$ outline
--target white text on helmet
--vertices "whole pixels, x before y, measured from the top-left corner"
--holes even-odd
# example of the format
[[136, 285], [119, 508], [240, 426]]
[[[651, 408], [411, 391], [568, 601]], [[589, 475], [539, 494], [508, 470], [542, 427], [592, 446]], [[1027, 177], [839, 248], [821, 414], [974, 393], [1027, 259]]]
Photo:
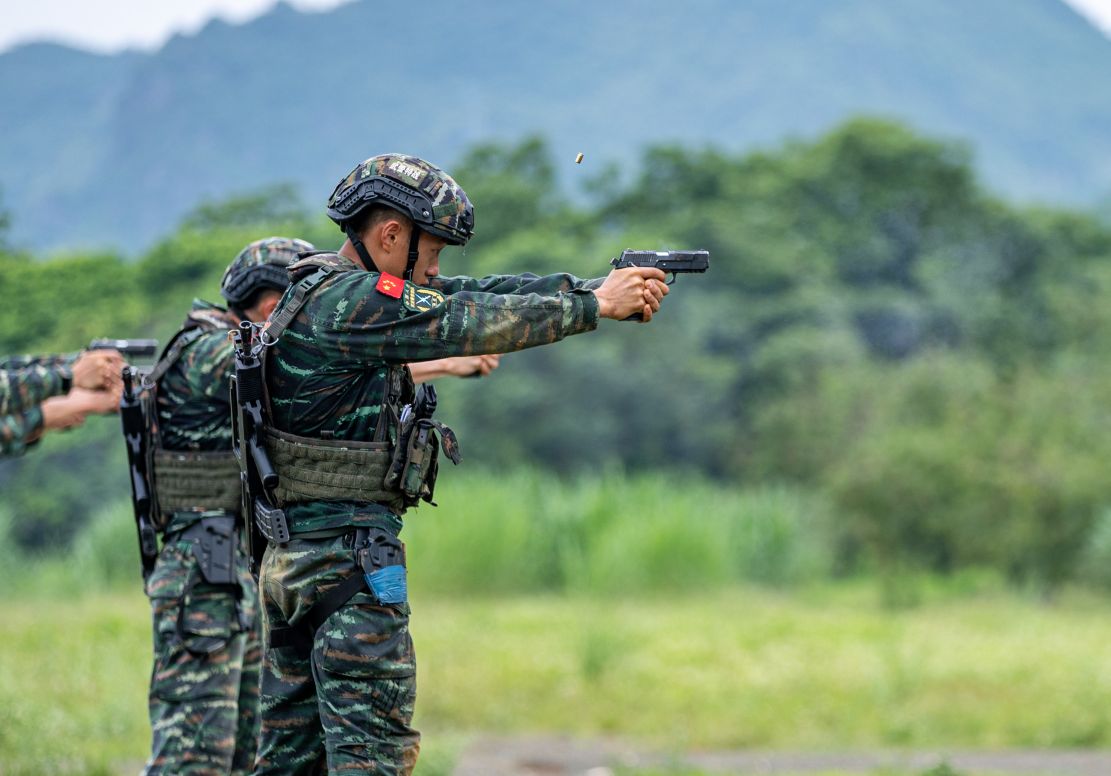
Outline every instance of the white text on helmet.
[[416, 166], [400, 161], [394, 161], [388, 165], [388, 169], [397, 173], [413, 179], [414, 181], [419, 182], [427, 172]]

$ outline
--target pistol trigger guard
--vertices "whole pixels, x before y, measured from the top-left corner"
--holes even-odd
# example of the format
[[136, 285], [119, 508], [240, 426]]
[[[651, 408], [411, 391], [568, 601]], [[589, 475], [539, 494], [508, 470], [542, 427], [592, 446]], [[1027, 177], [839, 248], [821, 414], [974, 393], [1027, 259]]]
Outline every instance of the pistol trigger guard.
[[665, 281], [665, 285], [669, 286], [673, 285], [676, 281], [677, 277], [676, 273], [672, 272], [668, 274], [670, 274], [670, 279]]

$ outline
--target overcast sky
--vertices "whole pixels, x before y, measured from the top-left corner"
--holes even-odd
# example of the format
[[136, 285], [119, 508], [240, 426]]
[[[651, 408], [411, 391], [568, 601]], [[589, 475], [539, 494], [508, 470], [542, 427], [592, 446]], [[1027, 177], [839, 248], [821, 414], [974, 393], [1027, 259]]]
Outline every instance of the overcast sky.
[[[259, 15], [275, 5], [278, 0], [0, 0], [3, 21], [0, 25], [0, 52], [23, 42], [46, 39], [97, 51], [108, 52], [128, 48], [156, 49], [176, 32], [193, 33], [212, 18], [218, 16], [229, 22], [243, 22]], [[349, 0], [290, 0], [291, 5], [304, 10], [332, 8]]]
[[[193, 33], [215, 15], [232, 22], [243, 22], [258, 15], [274, 5], [277, 0], [0, 0], [3, 7], [3, 23], [0, 27], [0, 52], [22, 42], [45, 39], [63, 42], [83, 48], [106, 52], [131, 47], [155, 49], [176, 32]], [[1065, 0], [1090, 18], [1111, 35], [1111, 0]], [[302, 9], [328, 9], [349, 0], [291, 0], [291, 4]]]

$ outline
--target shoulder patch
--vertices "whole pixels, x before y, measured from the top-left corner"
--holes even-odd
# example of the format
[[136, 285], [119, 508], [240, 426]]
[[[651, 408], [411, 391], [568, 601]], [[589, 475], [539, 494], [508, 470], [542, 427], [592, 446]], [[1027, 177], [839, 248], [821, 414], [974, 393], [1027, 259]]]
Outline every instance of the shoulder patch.
[[411, 311], [420, 313], [427, 312], [436, 308], [443, 304], [445, 299], [444, 294], [437, 290], [416, 285], [410, 282], [405, 284], [402, 300], [404, 307]]
[[382, 273], [375, 287], [377, 291], [389, 297], [397, 299], [402, 297], [404, 282], [402, 279], [387, 273]]

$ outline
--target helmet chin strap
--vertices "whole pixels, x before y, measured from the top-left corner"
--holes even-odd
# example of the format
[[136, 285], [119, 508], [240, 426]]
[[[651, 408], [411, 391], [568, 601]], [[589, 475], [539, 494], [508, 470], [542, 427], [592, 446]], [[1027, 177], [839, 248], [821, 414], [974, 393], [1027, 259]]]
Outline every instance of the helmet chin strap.
[[413, 272], [417, 263], [418, 257], [418, 247], [421, 230], [414, 222], [412, 227], [408, 251], [408, 255], [406, 269], [402, 279], [413, 282]]
[[352, 244], [367, 270], [373, 272], [379, 271], [376, 265], [365, 246], [354, 230], [350, 225], [344, 225], [344, 231], [348, 239]]

